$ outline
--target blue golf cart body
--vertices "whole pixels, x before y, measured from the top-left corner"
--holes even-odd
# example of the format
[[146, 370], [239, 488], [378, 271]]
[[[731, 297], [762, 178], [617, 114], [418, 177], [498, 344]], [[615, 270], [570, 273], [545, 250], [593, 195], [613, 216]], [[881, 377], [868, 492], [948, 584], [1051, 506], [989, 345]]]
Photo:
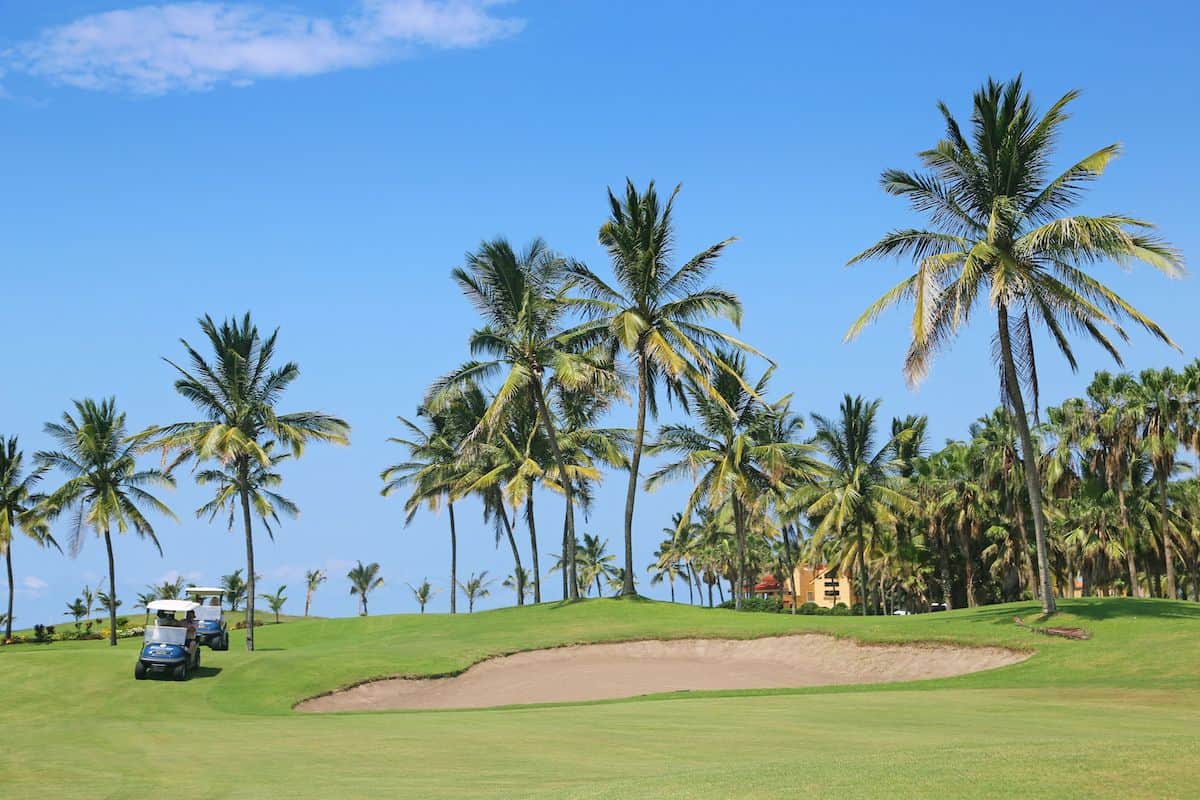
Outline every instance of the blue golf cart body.
[[222, 602], [224, 598], [224, 590], [216, 587], [188, 587], [185, 591], [191, 599], [198, 603], [199, 607], [195, 610], [197, 625], [197, 642], [214, 650], [228, 650], [229, 640], [227, 625], [224, 619]]
[[141, 680], [155, 674], [168, 676], [178, 680], [185, 680], [200, 664], [198, 644], [184, 621], [176, 619], [175, 614], [194, 610], [198, 605], [189, 601], [173, 600], [158, 600], [148, 605], [149, 610], [156, 612], [155, 624], [145, 628], [143, 645], [135, 669], [135, 678]]

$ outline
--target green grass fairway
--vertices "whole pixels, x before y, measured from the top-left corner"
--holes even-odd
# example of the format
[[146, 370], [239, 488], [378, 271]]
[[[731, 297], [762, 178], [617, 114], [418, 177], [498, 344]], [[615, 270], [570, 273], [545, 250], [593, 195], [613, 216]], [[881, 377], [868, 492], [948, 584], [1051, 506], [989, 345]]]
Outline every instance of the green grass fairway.
[[[22, 645], [0, 649], [0, 798], [375, 798], [581, 797], [614, 798], [804, 796], [854, 798], [1079, 797], [1196, 797], [1200, 792], [1200, 605], [1154, 600], [1065, 600], [1057, 624], [1086, 626], [1095, 638], [1081, 642], [1038, 636], [1013, 626], [1012, 616], [1037, 617], [1033, 603], [905, 618], [796, 617], [706, 610], [645, 601], [602, 600], [446, 617], [426, 615], [296, 621], [260, 629], [256, 654], [243, 652], [239, 635], [228, 653], [203, 652], [204, 673], [186, 683], [133, 680], [138, 641]], [[1012, 667], [947, 680], [884, 686], [663, 696], [625, 701], [491, 710], [304, 715], [290, 711], [299, 699], [377, 675], [453, 673], [489, 655], [574, 642], [698, 636], [746, 637], [815, 630], [872, 641], [928, 640], [1007, 645], [1036, 651], [1032, 659]]]

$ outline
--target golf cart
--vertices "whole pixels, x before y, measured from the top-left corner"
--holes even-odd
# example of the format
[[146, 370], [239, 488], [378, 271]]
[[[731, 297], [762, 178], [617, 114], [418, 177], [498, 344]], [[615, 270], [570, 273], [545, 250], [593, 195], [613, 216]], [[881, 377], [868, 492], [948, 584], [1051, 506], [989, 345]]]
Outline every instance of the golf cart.
[[197, 625], [197, 642], [218, 651], [228, 650], [229, 640], [227, 625], [223, 617], [223, 608], [222, 604], [225, 593], [223, 589], [212, 587], [192, 587], [186, 588], [185, 593], [200, 606], [195, 610]]
[[190, 672], [198, 668], [200, 664], [199, 648], [196, 640], [194, 627], [190, 627], [186, 619], [179, 619], [175, 615], [194, 611], [199, 608], [199, 604], [186, 600], [153, 600], [146, 608], [156, 614], [154, 624], [145, 629], [143, 646], [134, 673], [136, 679], [142, 680], [154, 673], [166, 673], [176, 680], [186, 680]]

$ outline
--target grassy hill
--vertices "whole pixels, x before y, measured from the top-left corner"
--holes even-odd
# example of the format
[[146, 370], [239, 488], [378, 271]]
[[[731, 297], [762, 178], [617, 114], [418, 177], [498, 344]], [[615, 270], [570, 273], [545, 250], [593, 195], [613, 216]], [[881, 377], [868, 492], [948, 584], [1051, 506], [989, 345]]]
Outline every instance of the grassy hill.
[[[706, 610], [646, 601], [602, 600], [473, 614], [295, 620], [259, 629], [257, 653], [245, 654], [237, 636], [228, 653], [203, 652], [203, 672], [187, 683], [132, 680], [137, 643], [68, 642], [0, 648], [0, 735], [0, 797], [126, 797], [147, 794], [218, 798], [372, 796], [720, 797], [768, 792], [873, 797], [933, 796], [1184, 797], [1194, 794], [1200, 736], [1200, 605], [1153, 600], [1068, 600], [1055, 623], [1088, 627], [1095, 637], [1082, 643], [1034, 635], [1013, 625], [1012, 616], [1036, 617], [1033, 603], [904, 618], [796, 617]], [[702, 636], [743, 638], [813, 630], [868, 641], [934, 641], [1003, 645], [1036, 651], [1031, 659], [1013, 667], [956, 678], [912, 684], [758, 692], [696, 693], [611, 702], [497, 710], [304, 715], [290, 711], [297, 700], [374, 676], [450, 674], [492, 655], [567, 643]]]

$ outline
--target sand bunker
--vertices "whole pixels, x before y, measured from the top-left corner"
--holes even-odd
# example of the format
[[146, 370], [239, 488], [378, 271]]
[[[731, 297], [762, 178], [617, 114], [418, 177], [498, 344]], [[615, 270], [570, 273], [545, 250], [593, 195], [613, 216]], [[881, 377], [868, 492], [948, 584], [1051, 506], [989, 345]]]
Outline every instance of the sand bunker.
[[1018, 663], [1029, 655], [1000, 648], [975, 648], [940, 645], [865, 645], [821, 635], [797, 635], [749, 640], [701, 640], [649, 641], [571, 646], [524, 652], [480, 662], [458, 676], [434, 679], [389, 679], [374, 681], [299, 703], [297, 710], [312, 712], [367, 710], [476, 708], [521, 704], [597, 700], [685, 690], [758, 689], [905, 681], [953, 676]]

